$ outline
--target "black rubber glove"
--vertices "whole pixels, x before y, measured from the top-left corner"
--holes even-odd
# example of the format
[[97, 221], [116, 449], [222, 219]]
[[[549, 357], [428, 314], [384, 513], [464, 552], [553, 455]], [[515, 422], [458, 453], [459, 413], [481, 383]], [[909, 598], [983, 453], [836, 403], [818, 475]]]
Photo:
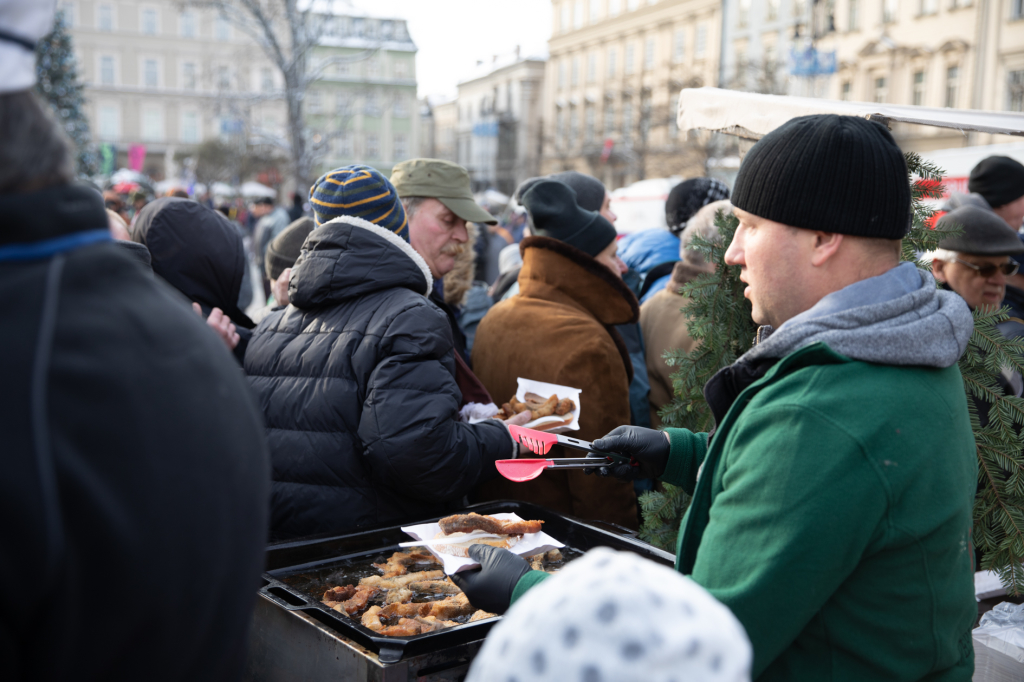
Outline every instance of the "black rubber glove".
[[664, 432], [635, 426], [619, 426], [602, 438], [593, 442], [593, 448], [633, 458], [633, 462], [622, 462], [599, 468], [596, 473], [603, 476], [611, 476], [624, 480], [637, 480], [651, 478], [659, 478], [664, 472], [667, 466], [670, 450], [670, 444]]
[[452, 575], [451, 579], [467, 596], [474, 607], [491, 613], [504, 614], [509, 608], [515, 587], [522, 576], [531, 570], [528, 561], [506, 549], [480, 544], [470, 546], [468, 556], [480, 564], [480, 568], [466, 570]]

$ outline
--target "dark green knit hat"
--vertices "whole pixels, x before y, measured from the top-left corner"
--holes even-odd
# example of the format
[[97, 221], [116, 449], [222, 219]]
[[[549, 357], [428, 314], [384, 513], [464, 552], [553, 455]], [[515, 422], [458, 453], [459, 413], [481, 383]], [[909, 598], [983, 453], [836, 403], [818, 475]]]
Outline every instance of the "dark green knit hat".
[[556, 239], [577, 248], [593, 257], [599, 254], [616, 239], [617, 234], [611, 223], [597, 212], [585, 210], [578, 205], [575, 191], [564, 183], [555, 180], [543, 179], [534, 184], [522, 197], [522, 203], [529, 213], [532, 223], [532, 234]]
[[293, 222], [273, 239], [268, 246], [265, 255], [265, 269], [271, 280], [276, 280], [284, 269], [292, 267], [300, 254], [302, 246], [307, 236], [315, 227], [314, 219], [307, 217], [301, 217]]
[[874, 238], [901, 239], [909, 229], [911, 216], [911, 194], [904, 155], [885, 126], [860, 117], [822, 114], [794, 118], [761, 138], [749, 151], [743, 160], [735, 183], [731, 201], [735, 207], [765, 219], [800, 228]]

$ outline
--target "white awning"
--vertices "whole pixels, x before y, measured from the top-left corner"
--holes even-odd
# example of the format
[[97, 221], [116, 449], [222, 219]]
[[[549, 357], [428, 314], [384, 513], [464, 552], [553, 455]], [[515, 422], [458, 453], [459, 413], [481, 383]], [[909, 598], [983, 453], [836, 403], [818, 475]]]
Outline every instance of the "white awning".
[[805, 115], [830, 113], [880, 119], [884, 123], [895, 121], [961, 130], [1024, 136], [1024, 114], [1005, 112], [937, 108], [862, 102], [850, 102], [811, 98], [760, 94], [705, 87], [683, 89], [680, 94], [677, 115], [678, 127], [683, 130], [700, 129], [723, 132], [755, 140], [793, 118]]

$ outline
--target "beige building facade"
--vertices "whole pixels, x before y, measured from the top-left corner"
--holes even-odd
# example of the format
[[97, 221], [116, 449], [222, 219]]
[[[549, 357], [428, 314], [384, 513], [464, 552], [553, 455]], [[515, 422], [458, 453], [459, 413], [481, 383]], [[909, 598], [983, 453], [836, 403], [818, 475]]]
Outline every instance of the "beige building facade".
[[[836, 30], [819, 40], [819, 50], [837, 52], [837, 71], [824, 84], [822, 95], [834, 99], [997, 111], [1024, 111], [1024, 3], [1020, 0], [835, 0], [831, 20]], [[968, 132], [902, 124], [893, 130], [904, 149], [922, 152], [954, 147], [1015, 141], [1014, 137]]]
[[206, 10], [180, 10], [169, 0], [65, 0], [61, 4], [69, 23], [87, 101], [85, 112], [89, 119], [94, 141], [116, 151], [116, 167], [128, 166], [128, 149], [140, 145], [146, 149], [143, 171], [157, 180], [175, 172], [175, 152], [189, 150], [206, 138], [243, 133], [280, 141], [284, 136], [285, 108], [279, 93], [284, 84], [279, 73], [265, 60], [259, 48], [227, 21]]
[[683, 88], [718, 84], [722, 12], [721, 3], [713, 0], [552, 0], [553, 24], [545, 82], [542, 171], [546, 173], [572, 169], [593, 174], [611, 190], [644, 178], [703, 175], [707, 151], [674, 125], [678, 93]]

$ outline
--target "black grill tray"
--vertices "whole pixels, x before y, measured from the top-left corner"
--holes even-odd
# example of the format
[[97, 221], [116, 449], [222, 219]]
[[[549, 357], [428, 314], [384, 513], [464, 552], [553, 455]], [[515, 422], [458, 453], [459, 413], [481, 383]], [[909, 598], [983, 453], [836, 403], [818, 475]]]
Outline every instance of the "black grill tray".
[[[343, 636], [376, 653], [382, 663], [393, 663], [405, 656], [419, 655], [482, 639], [498, 620], [492, 619], [410, 637], [382, 637], [357, 622], [340, 615], [313, 598], [285, 584], [280, 578], [317, 569], [328, 563], [399, 550], [398, 544], [412, 539], [397, 525], [339, 536], [320, 537], [272, 544], [268, 546], [262, 594], [277, 606], [290, 611], [300, 611]], [[665, 565], [673, 565], [674, 556], [639, 540], [627, 529], [605, 523], [579, 520], [530, 503], [504, 500], [472, 505], [464, 511], [484, 514], [515, 512], [523, 519], [544, 520], [544, 532], [574, 549], [585, 551], [600, 546], [631, 552]], [[406, 526], [434, 521], [442, 517], [401, 524]]]

